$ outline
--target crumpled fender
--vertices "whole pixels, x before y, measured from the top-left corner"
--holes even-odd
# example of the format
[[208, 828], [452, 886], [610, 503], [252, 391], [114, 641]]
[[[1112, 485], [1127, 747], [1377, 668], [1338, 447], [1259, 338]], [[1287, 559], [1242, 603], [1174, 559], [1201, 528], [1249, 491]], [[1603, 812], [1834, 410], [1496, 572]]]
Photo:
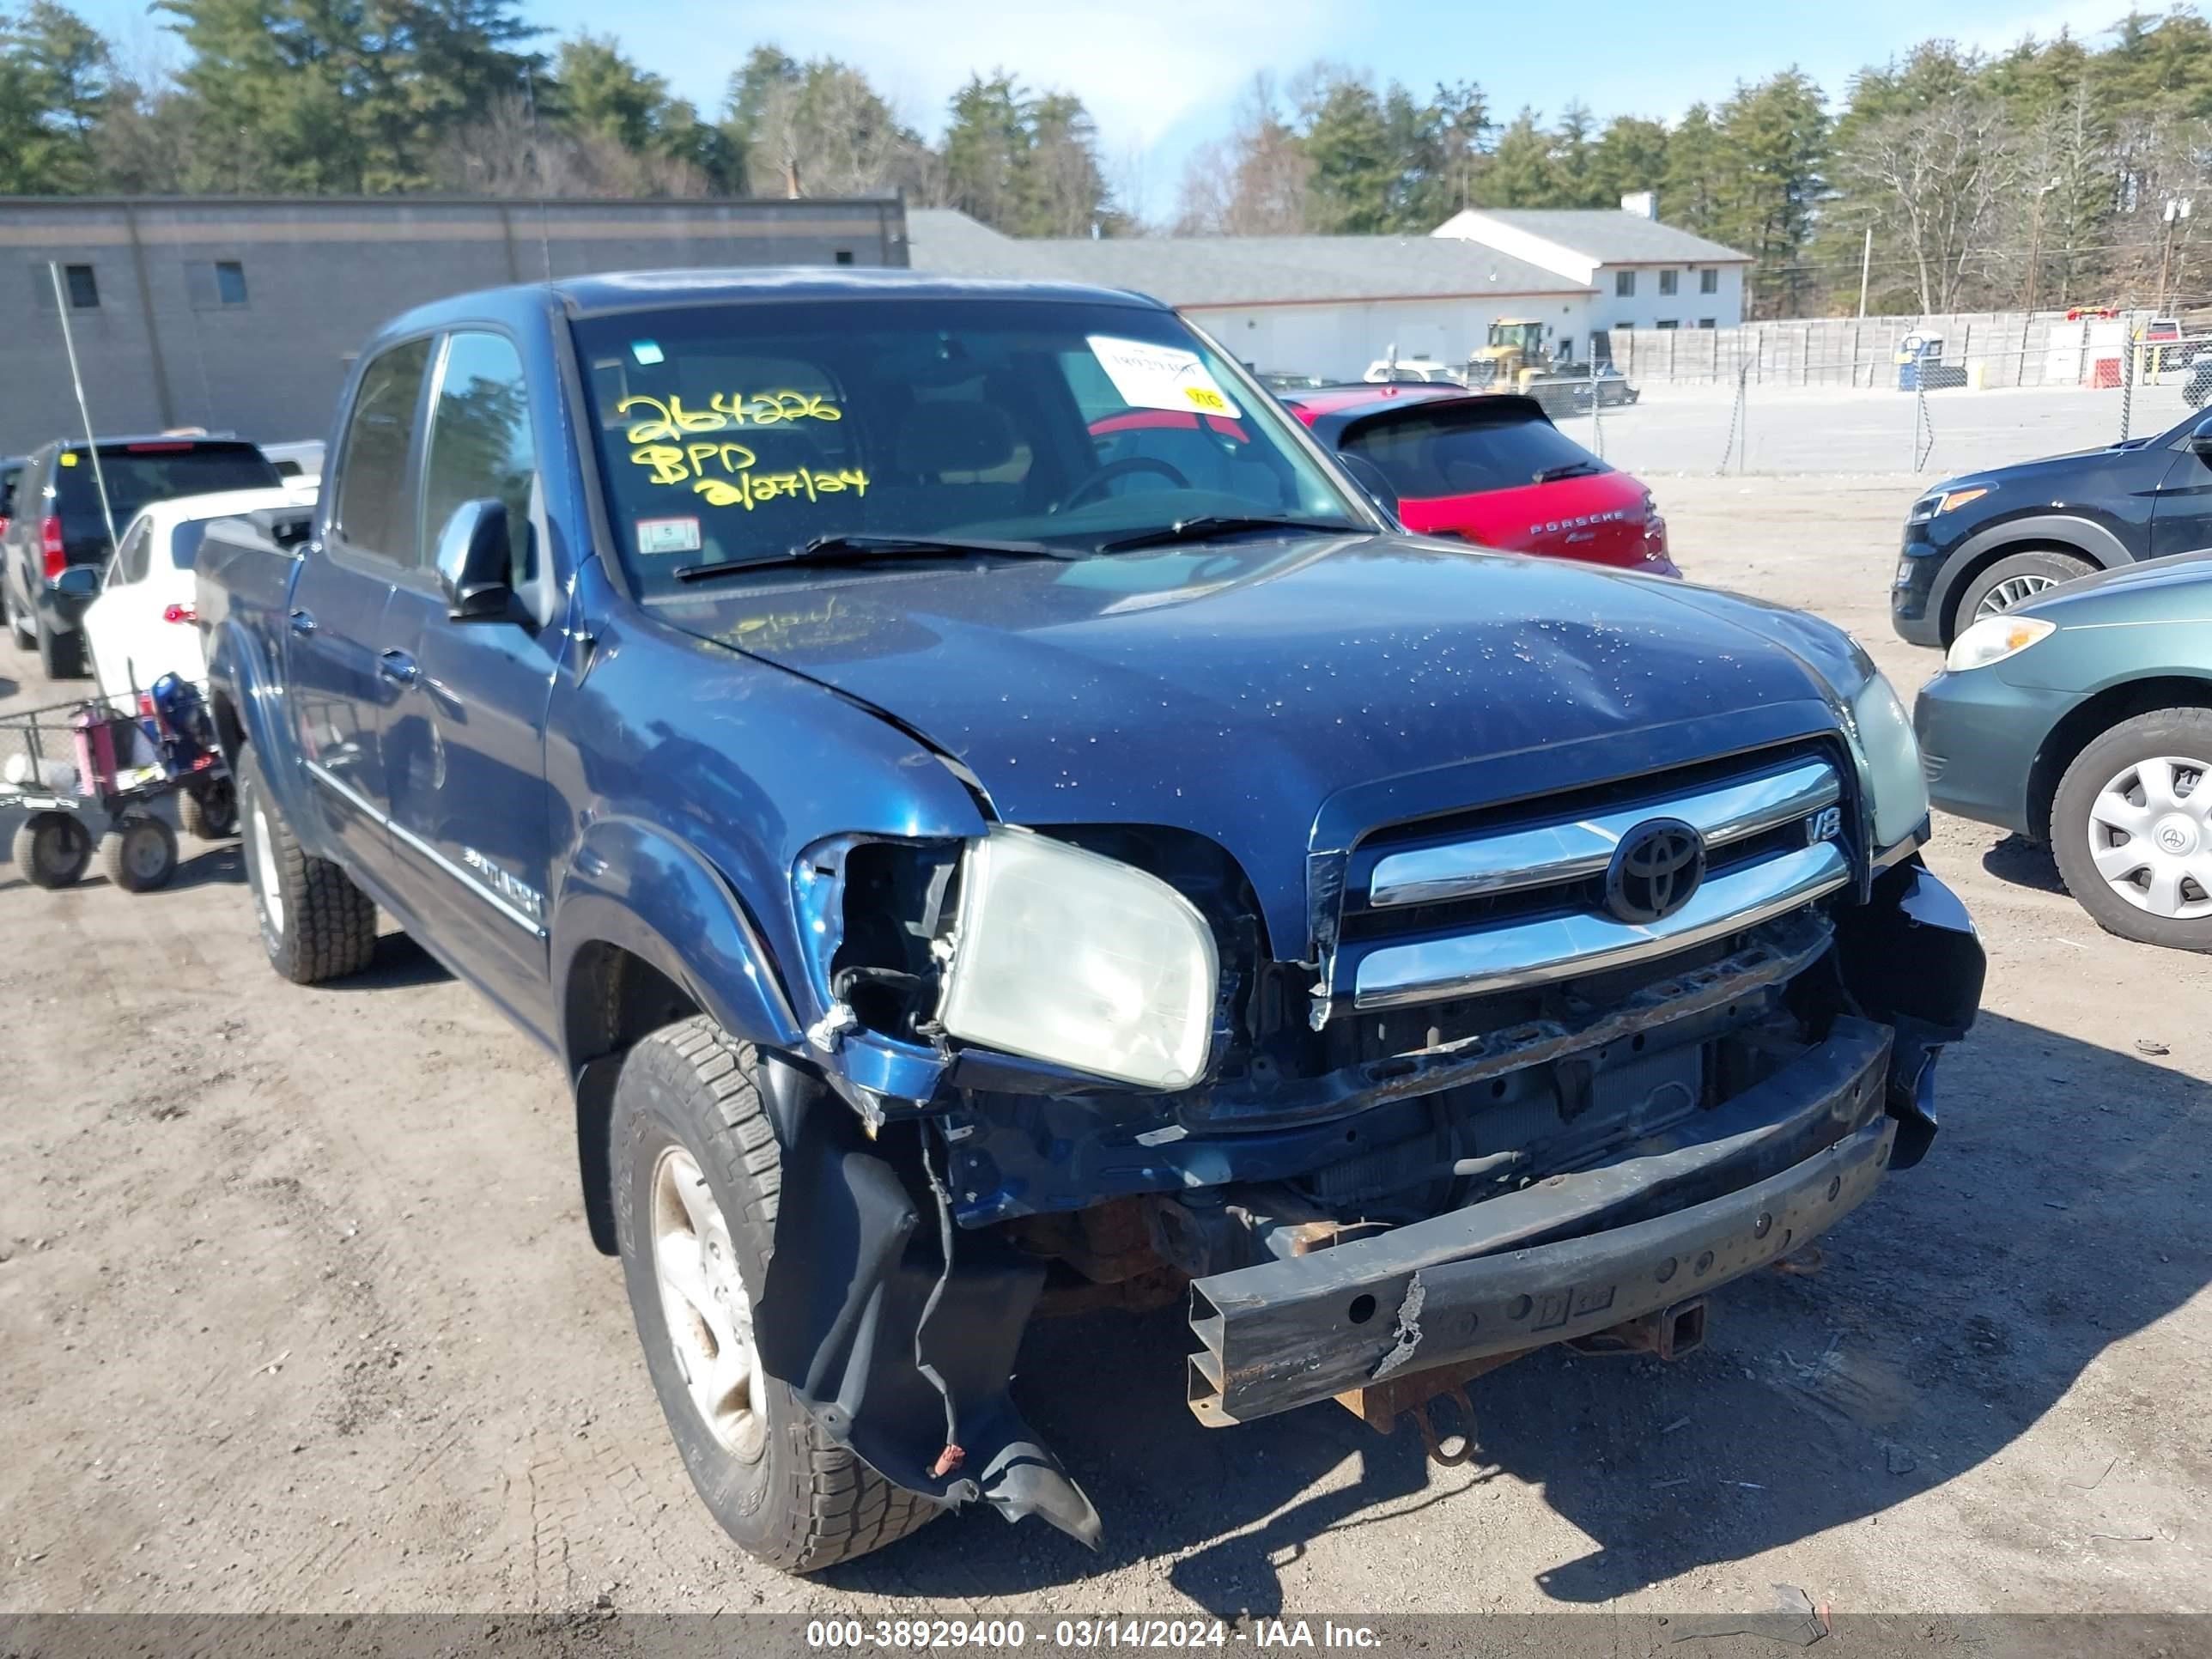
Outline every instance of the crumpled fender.
[[1985, 975], [1986, 958], [1966, 906], [1915, 857], [1877, 877], [1869, 903], [1843, 909], [1838, 917], [1838, 953], [1845, 988], [1868, 1017], [1892, 1025], [1896, 1032], [1887, 1085], [1887, 1109], [1900, 1123], [1890, 1169], [1910, 1169], [1926, 1154], [1937, 1128], [1933, 1094], [1936, 1060], [1943, 1046], [1965, 1038], [1978, 1015]]
[[[781, 1185], [774, 1249], [753, 1326], [765, 1371], [789, 1385], [832, 1436], [896, 1485], [953, 1505], [981, 1499], [1015, 1521], [1033, 1513], [1093, 1547], [1102, 1533], [1097, 1510], [1023, 1420], [1008, 1392], [1017, 1348], [1044, 1280], [1044, 1266], [990, 1233], [955, 1231], [953, 1272], [944, 1274], [937, 1201], [923, 1169], [926, 1123], [890, 1123], [872, 1141], [854, 1112], [823, 1085], [780, 1059], [763, 1055], [758, 1081], [782, 1147]], [[941, 1395], [922, 1367], [941, 1378]]]

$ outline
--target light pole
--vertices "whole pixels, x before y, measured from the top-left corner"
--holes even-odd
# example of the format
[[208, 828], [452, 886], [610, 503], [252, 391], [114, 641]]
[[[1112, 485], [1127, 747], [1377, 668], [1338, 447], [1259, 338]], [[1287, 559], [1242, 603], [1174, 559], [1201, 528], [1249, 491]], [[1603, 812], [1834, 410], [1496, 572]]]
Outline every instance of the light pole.
[[2031, 231], [2026, 291], [2023, 311], [2031, 314], [2034, 310], [2039, 276], [2040, 225], [2045, 196], [2059, 186], [2061, 179], [2054, 175], [2048, 182], [2039, 187], [2035, 193], [2032, 210]]

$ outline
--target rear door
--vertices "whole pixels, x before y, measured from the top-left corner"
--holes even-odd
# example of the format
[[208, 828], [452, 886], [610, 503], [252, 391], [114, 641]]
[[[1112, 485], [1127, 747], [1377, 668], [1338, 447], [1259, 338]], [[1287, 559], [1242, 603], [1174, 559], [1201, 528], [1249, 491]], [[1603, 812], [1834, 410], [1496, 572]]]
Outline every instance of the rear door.
[[103, 695], [112, 699], [128, 698], [151, 684], [137, 677], [133, 663], [143, 654], [143, 629], [155, 534], [152, 521], [143, 514], [125, 533], [103, 580], [100, 593], [86, 608], [82, 627], [90, 652], [95, 678]]
[[336, 496], [327, 506], [319, 541], [308, 543], [294, 586], [288, 620], [286, 678], [300, 749], [326, 825], [359, 868], [389, 879], [392, 862], [386, 830], [389, 797], [378, 744], [386, 711], [403, 690], [403, 678], [381, 654], [385, 612], [398, 576], [419, 563], [415, 488], [417, 442], [434, 340], [426, 337], [390, 346], [364, 368], [346, 420]]
[[[406, 682], [384, 712], [380, 744], [396, 859], [428, 927], [450, 959], [515, 1015], [538, 1025], [550, 1004], [545, 920], [551, 821], [544, 767], [544, 724], [563, 635], [558, 614], [562, 599], [546, 567], [531, 387], [518, 347], [502, 332], [464, 329], [449, 335], [434, 360], [416, 540], [421, 559], [398, 579], [380, 640], [386, 661], [397, 660]], [[486, 498], [505, 504], [514, 552], [509, 583], [533, 614], [532, 623], [452, 623], [434, 567], [441, 530], [463, 503]]]

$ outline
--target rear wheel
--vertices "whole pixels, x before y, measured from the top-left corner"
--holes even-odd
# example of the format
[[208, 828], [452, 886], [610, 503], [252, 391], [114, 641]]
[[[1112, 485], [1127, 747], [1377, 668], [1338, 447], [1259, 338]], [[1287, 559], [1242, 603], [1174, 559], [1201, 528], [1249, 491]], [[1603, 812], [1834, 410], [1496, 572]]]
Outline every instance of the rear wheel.
[[103, 850], [103, 870], [112, 886], [133, 893], [155, 890], [166, 885], [174, 874], [179, 855], [175, 833], [163, 819], [149, 817], [126, 818], [119, 828], [106, 836]]
[[2143, 714], [2115, 726], [2085, 748], [2066, 771], [2055, 796], [2049, 832], [2053, 854], [2070, 893], [2101, 927], [2124, 938], [2174, 948], [2212, 951], [2212, 709], [2174, 708]]
[[617, 1231], [629, 1297], [655, 1390], [693, 1483], [719, 1523], [750, 1555], [787, 1571], [811, 1572], [866, 1553], [906, 1535], [939, 1512], [931, 1501], [892, 1485], [829, 1436], [787, 1385], [763, 1372], [751, 1329], [770, 1258], [781, 1188], [780, 1148], [753, 1082], [754, 1053], [702, 1016], [666, 1027], [640, 1042], [625, 1057], [616, 1086], [612, 1129]]
[[313, 984], [367, 969], [374, 955], [376, 936], [374, 904], [334, 862], [307, 854], [291, 831], [269, 788], [254, 750], [247, 748], [241, 754], [237, 774], [240, 815], [245, 829], [245, 861], [266, 954], [277, 973], [298, 984]]
[[86, 672], [82, 633], [58, 633], [44, 616], [35, 618], [34, 641], [43, 673], [51, 680], [84, 678]]
[[183, 793], [179, 800], [179, 814], [185, 830], [200, 841], [217, 842], [236, 836], [239, 823], [235, 787], [228, 778], [216, 778]]
[[3, 600], [7, 619], [17, 646], [23, 650], [35, 649], [37, 643], [36, 632], [29, 620], [16, 605], [11, 592], [5, 592], [5, 577], [0, 577], [0, 600]]
[[13, 858], [19, 872], [34, 885], [49, 890], [71, 885], [83, 875], [94, 852], [93, 838], [80, 820], [71, 813], [49, 811], [31, 815], [17, 828], [13, 842]]
[[1955, 631], [1960, 631], [1974, 621], [1999, 614], [2038, 598], [2046, 590], [2094, 572], [2097, 568], [2090, 560], [2075, 554], [2039, 549], [2008, 556], [1996, 562], [1972, 578], [1957, 605]]

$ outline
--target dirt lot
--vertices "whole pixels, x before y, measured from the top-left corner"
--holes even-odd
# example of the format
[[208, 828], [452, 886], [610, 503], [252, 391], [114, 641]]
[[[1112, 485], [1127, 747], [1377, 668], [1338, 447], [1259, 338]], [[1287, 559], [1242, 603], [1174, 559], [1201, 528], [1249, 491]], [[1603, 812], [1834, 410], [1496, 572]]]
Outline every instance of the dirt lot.
[[[1922, 1169], [1894, 1178], [1831, 1240], [1824, 1275], [1744, 1281], [1719, 1296], [1708, 1348], [1676, 1365], [1539, 1356], [1476, 1385], [1482, 1455], [1462, 1470], [1432, 1470], [1409, 1433], [1378, 1437], [1329, 1405], [1225, 1433], [1200, 1429], [1182, 1405], [1179, 1320], [1055, 1322], [1034, 1331], [1017, 1392], [1108, 1518], [1101, 1554], [977, 1510], [814, 1583], [762, 1571], [730, 1549], [693, 1498], [645, 1380], [615, 1266], [592, 1253], [578, 1212], [568, 1112], [555, 1066], [400, 937], [387, 937], [371, 976], [316, 992], [283, 985], [264, 965], [233, 848], [200, 852], [172, 891], [133, 899], [98, 883], [47, 895], [0, 866], [0, 1610], [563, 1610], [607, 1596], [623, 1609], [1332, 1612], [1765, 1607], [1781, 1581], [1843, 1611], [2203, 1610], [2212, 1606], [2212, 1413], [2203, 1383], [2212, 1328], [2206, 1136], [2212, 1132], [2212, 960], [2160, 953], [2102, 936], [2059, 890], [2046, 862], [1978, 828], [1941, 821], [1930, 860], [1975, 909], [1993, 960], [1986, 1012], [1973, 1042], [1945, 1062], [1945, 1131]], [[1856, 629], [1907, 691], [1935, 663], [1890, 638], [1881, 606], [1911, 479], [1659, 480], [1682, 561], [1697, 577], [1812, 607]], [[0, 692], [13, 707], [44, 694], [31, 660], [0, 646]]]

